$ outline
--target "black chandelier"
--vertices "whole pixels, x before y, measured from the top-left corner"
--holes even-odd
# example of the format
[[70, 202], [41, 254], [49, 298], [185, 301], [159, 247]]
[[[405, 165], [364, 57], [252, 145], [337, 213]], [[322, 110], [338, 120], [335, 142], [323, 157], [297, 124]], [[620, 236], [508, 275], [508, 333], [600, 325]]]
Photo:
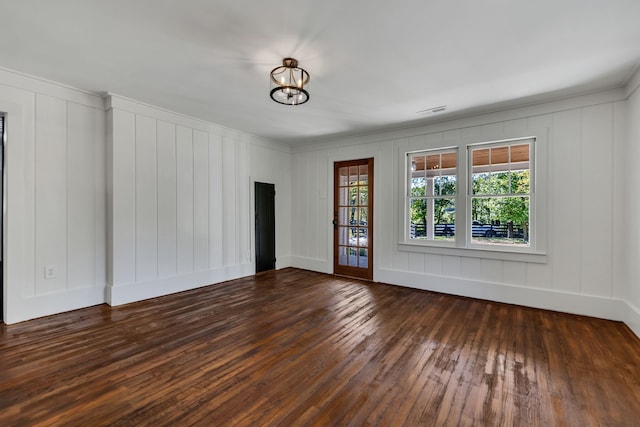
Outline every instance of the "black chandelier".
[[308, 83], [310, 78], [309, 73], [303, 69], [298, 67], [298, 61], [293, 58], [284, 58], [283, 65], [275, 68], [271, 72], [271, 88], [270, 95], [273, 100], [281, 104], [290, 105], [298, 105], [306, 103], [309, 99], [309, 94], [305, 87]]

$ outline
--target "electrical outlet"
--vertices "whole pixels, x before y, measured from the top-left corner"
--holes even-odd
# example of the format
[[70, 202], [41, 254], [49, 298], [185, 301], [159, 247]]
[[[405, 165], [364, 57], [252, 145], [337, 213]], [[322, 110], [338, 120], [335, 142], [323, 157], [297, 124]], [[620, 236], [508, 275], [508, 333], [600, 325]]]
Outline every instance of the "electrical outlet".
[[45, 271], [44, 273], [45, 279], [52, 279], [56, 278], [56, 267], [53, 265], [48, 265], [46, 266], [45, 267]]

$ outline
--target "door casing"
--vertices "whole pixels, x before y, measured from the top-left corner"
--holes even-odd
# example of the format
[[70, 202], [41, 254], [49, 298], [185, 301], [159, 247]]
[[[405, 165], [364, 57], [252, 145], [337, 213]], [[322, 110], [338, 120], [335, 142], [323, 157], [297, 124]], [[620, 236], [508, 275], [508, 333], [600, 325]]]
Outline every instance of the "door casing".
[[[356, 277], [368, 280], [373, 280], [374, 240], [373, 242], [374, 230], [373, 225], [374, 203], [374, 158], [361, 159], [342, 161], [334, 161], [333, 185], [334, 192], [333, 208], [333, 268], [334, 274]], [[339, 169], [351, 166], [367, 166], [367, 177], [368, 201], [366, 206], [367, 210], [367, 227], [361, 227], [357, 223], [357, 229], [366, 228], [367, 232], [367, 244], [366, 249], [368, 252], [367, 267], [359, 267], [341, 264], [339, 261], [340, 257], [340, 225], [338, 215], [340, 203]], [[360, 247], [355, 250], [360, 252]]]

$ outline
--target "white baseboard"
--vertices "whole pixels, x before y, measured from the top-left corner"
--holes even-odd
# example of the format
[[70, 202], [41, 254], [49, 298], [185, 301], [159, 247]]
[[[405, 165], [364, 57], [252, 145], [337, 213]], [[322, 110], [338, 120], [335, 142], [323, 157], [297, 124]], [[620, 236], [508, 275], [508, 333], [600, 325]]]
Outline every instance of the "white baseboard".
[[93, 287], [68, 290], [61, 292], [31, 297], [23, 297], [18, 300], [14, 299], [11, 303], [7, 305], [4, 322], [7, 324], [12, 324], [28, 320], [101, 304], [105, 302], [104, 287]]
[[618, 299], [563, 292], [549, 289], [531, 288], [465, 279], [415, 273], [385, 269], [379, 269], [375, 281], [392, 284], [456, 295], [544, 309], [626, 322], [628, 317], [623, 314], [628, 313], [626, 301]]
[[330, 274], [333, 273], [332, 269], [333, 267], [331, 263], [325, 259], [310, 258], [306, 257], [292, 256], [291, 259], [291, 266], [297, 268]]
[[107, 286], [106, 291], [106, 301], [110, 306], [115, 306], [193, 289], [254, 274], [253, 265], [248, 263], [229, 266], [214, 270], [207, 270], [184, 275], [165, 278], [144, 282], [140, 282], [114, 286]]
[[626, 313], [626, 318], [624, 321], [627, 326], [640, 338], [640, 310], [631, 304], [627, 300], [626, 304], [627, 308]]
[[[531, 288], [495, 283], [433, 275], [420, 274], [388, 269], [377, 269], [375, 280], [379, 282], [456, 295], [563, 312], [590, 316], [624, 322], [640, 338], [640, 310], [628, 302], [617, 299], [563, 292], [549, 289]], [[135, 283], [113, 287], [97, 287], [69, 290], [64, 292], [20, 299], [20, 303], [8, 305], [5, 315], [5, 324], [12, 324], [32, 319], [100, 304], [106, 302], [112, 306], [120, 305], [201, 287], [254, 274], [252, 264], [239, 264], [218, 269], [193, 273], [183, 276], [160, 279], [142, 283]], [[293, 256], [280, 259], [282, 264], [278, 263], [278, 268], [294, 267], [331, 274], [327, 260]]]
[[292, 257], [290, 256], [285, 256], [281, 257], [278, 257], [276, 261], [276, 269], [281, 269], [289, 267], [293, 266], [292, 265]]

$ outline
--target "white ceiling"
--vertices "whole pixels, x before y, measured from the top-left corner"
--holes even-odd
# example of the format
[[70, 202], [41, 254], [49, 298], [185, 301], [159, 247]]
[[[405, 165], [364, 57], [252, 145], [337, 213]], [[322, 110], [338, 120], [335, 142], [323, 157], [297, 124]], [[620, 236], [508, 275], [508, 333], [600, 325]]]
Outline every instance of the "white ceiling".
[[[279, 0], [0, 0], [0, 66], [92, 91], [114, 93], [222, 125], [293, 144], [342, 135], [358, 134], [443, 119], [448, 115], [532, 99], [549, 98], [624, 85], [640, 60], [640, 0]], [[311, 74], [309, 103], [294, 107], [277, 104], [269, 99], [269, 71], [291, 55]], [[417, 111], [447, 104], [446, 112], [426, 114]]]

